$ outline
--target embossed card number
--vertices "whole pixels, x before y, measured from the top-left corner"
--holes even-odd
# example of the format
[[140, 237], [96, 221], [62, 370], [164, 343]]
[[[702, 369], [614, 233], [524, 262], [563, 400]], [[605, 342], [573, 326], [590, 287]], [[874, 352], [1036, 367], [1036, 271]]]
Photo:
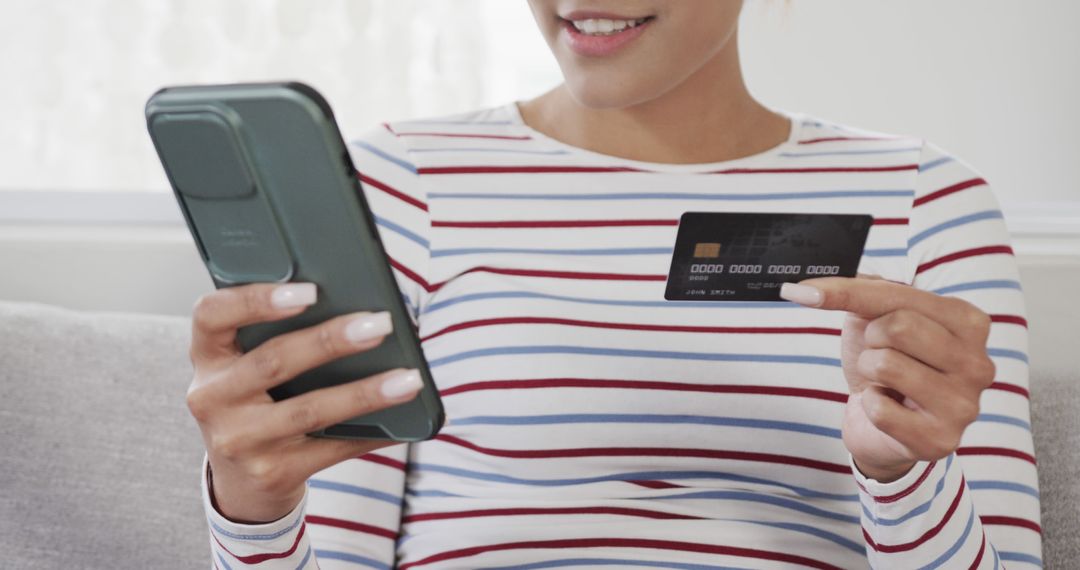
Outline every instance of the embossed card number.
[[669, 300], [780, 301], [779, 289], [783, 282], [796, 282], [807, 278], [829, 276], [855, 276], [873, 218], [869, 215], [849, 214], [686, 212], [681, 217], [664, 298]]

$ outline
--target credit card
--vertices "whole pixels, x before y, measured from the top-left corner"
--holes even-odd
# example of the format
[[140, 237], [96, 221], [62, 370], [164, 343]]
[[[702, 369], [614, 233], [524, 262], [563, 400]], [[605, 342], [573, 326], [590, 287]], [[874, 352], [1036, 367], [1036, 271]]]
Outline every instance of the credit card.
[[665, 293], [666, 300], [747, 301], [778, 301], [780, 286], [785, 282], [795, 282], [810, 278], [832, 276], [855, 277], [873, 217], [869, 215], [844, 214], [698, 212], [686, 212], [681, 217]]

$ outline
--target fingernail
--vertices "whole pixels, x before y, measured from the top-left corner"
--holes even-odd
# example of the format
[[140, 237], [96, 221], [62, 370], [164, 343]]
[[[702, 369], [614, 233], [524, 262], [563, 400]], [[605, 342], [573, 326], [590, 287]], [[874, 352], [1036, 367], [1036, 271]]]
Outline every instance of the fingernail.
[[793, 302], [808, 306], [816, 306], [820, 304], [822, 300], [822, 294], [820, 290], [811, 286], [788, 282], [782, 284], [780, 291], [780, 297]]
[[289, 308], [310, 305], [314, 303], [316, 299], [316, 285], [313, 283], [289, 283], [276, 287], [273, 291], [271, 297], [271, 302], [274, 307], [279, 308]]
[[348, 323], [345, 328], [345, 335], [348, 340], [352, 342], [358, 342], [385, 335], [392, 331], [392, 322], [389, 312], [385, 311], [380, 312], [366, 314], [355, 318]]
[[390, 400], [397, 400], [412, 396], [422, 387], [422, 383], [419, 373], [415, 368], [398, 372], [386, 378], [380, 386], [380, 390], [383, 396]]

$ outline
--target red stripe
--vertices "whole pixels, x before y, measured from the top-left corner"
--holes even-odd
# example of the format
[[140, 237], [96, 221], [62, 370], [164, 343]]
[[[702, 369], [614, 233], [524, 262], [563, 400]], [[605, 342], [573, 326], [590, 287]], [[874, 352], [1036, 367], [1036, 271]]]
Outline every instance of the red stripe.
[[217, 537], [215, 533], [211, 533], [214, 539], [221, 548], [232, 557], [245, 564], [257, 564], [267, 560], [276, 559], [287, 558], [295, 552], [305, 531], [306, 523], [302, 523], [293, 544], [287, 551], [276, 553], [263, 553], [246, 556], [239, 556], [229, 550]]
[[378, 189], [400, 200], [424, 211], [428, 211], [428, 207], [425, 203], [399, 191], [382, 182], [361, 173], [359, 177], [362, 182]]
[[[878, 503], [892, 503], [912, 494], [928, 477], [930, 473], [936, 464], [936, 460], [928, 464], [916, 481], [904, 490], [894, 494], [880, 497], [873, 496], [874, 501]], [[869, 493], [863, 485], [859, 483], [859, 487], [865, 492]]]
[[964, 478], [961, 477], [959, 488], [951, 504], [938, 524], [928, 530], [916, 540], [910, 542], [892, 545], [880, 544], [876, 544], [864, 527], [863, 531], [864, 537], [868, 545], [874, 550], [878, 552], [890, 553], [903, 552], [912, 550], [923, 544], [938, 534], [945, 526], [951, 518], [957, 509], [963, 496], [965, 485]]
[[628, 480], [627, 483], [629, 483], [646, 488], [657, 489], [686, 488], [684, 486], [662, 481], [642, 480]]
[[797, 141], [797, 144], [813, 144], [825, 142], [844, 141], [855, 141], [878, 140], [898, 140], [894, 137], [855, 137], [836, 136], [832, 137], [822, 137]]
[[945, 255], [919, 265], [915, 274], [921, 273], [945, 263], [961, 259], [985, 255], [998, 254], [1004, 254], [1013, 255], [1013, 251], [1011, 247], [1007, 245], [998, 245], [994, 246], [988, 246], [964, 250]]
[[[487, 273], [533, 277], [582, 280], [644, 281], [666, 281], [667, 275], [628, 274], [616, 273], [601, 273], [526, 269], [516, 268], [502, 268], [478, 265], [458, 274], [454, 278], [471, 273]], [[437, 290], [450, 281], [449, 280], [431, 285], [430, 291]]]
[[991, 314], [991, 319], [993, 323], [1007, 323], [1019, 325], [1028, 328], [1028, 322], [1024, 317], [1015, 315], [995, 314]]
[[402, 471], [406, 471], [406, 464], [397, 460], [373, 453], [369, 453], [356, 457], [358, 459], [393, 468]]
[[974, 178], [951, 185], [921, 197], [916, 198], [912, 203], [913, 207], [917, 207], [945, 196], [973, 187], [987, 184], [983, 178]]
[[584, 457], [691, 457], [760, 462], [799, 466], [829, 472], [850, 474], [850, 467], [846, 464], [837, 464], [812, 459], [783, 455], [742, 451], [662, 447], [658, 448], [644, 447], [550, 449], [528, 449], [518, 450], [487, 448], [451, 435], [439, 434], [436, 439], [484, 454], [499, 457], [526, 459]]
[[601, 173], [624, 172], [646, 172], [640, 169], [625, 167], [573, 166], [541, 166], [463, 166], [423, 167], [418, 169], [418, 174], [424, 175], [437, 174], [494, 174], [517, 173]]
[[440, 395], [444, 397], [467, 392], [489, 390], [564, 388], [633, 389], [735, 394], [747, 394], [798, 397], [844, 403], [848, 401], [848, 394], [822, 390], [781, 386], [700, 384], [676, 382], [608, 379], [564, 378], [542, 378], [540, 379], [518, 379], [492, 380], [469, 383], [441, 390]]
[[362, 523], [335, 518], [313, 515], [305, 515], [306, 522], [312, 524], [333, 527], [396, 540], [397, 534], [395, 531]]
[[658, 226], [677, 226], [679, 222], [675, 219], [642, 219], [638, 220], [508, 220], [486, 221], [445, 221], [431, 220], [432, 227], [481, 228], [559, 228], [582, 227], [635, 227]]
[[711, 174], [772, 174], [795, 173], [836, 173], [859, 172], [888, 172], [910, 170], [918, 170], [918, 164], [904, 164], [902, 165], [855, 167], [807, 167], [785, 168], [734, 168], [711, 172]]
[[984, 532], [980, 548], [975, 559], [969, 567], [969, 570], [976, 570], [981, 562], [986, 548], [986, 538]]
[[398, 270], [402, 273], [409, 279], [421, 286], [424, 290], [430, 293], [437, 288], [431, 285], [422, 277], [418, 274], [399, 262], [391, 256], [387, 255], [388, 263], [394, 268]]
[[642, 548], [723, 555], [786, 562], [826, 570], [841, 570], [828, 563], [796, 555], [755, 549], [712, 544], [704, 544], [678, 541], [632, 538], [577, 538], [573, 539], [514, 542], [471, 547], [438, 553], [414, 562], [405, 563], [399, 566], [399, 570], [403, 570], [447, 560], [470, 557], [490, 552], [525, 549], [569, 549], [592, 548]]
[[512, 324], [550, 324], [612, 329], [654, 331], [709, 333], [779, 334], [814, 334], [840, 336], [841, 329], [813, 327], [718, 327], [675, 325], [662, 325], [589, 321], [571, 319], [540, 317], [505, 317], [468, 321], [448, 326], [420, 339], [423, 342], [447, 333], [471, 328]]
[[505, 508], [417, 514], [404, 517], [405, 523], [440, 520], [481, 517], [500, 516], [538, 515], [590, 515], [594, 514], [627, 516], [659, 519], [704, 520], [700, 517], [635, 508], [613, 507], [557, 507], [555, 508]]
[[[678, 226], [678, 219], [640, 219], [638, 220], [521, 220], [449, 221], [431, 220], [432, 227], [446, 227], [487, 229], [496, 228], [557, 228], [580, 227], [643, 227], [666, 226]], [[908, 225], [909, 218], [877, 218], [873, 220], [873, 225]]]
[[1028, 390], [1020, 386], [1001, 382], [994, 382], [987, 388], [1006, 391], [1018, 394], [1026, 398], [1030, 399], [1030, 394]]
[[391, 133], [396, 135], [396, 133], [390, 125], [390, 124], [385, 122], [381, 124], [387, 131]]
[[1001, 456], [1014, 458], [1023, 460], [1035, 465], [1036, 461], [1035, 457], [1028, 453], [1021, 451], [1012, 449], [997, 447], [976, 446], [974, 447], [961, 447], [956, 450], [956, 454], [960, 456]]
[[1042, 534], [1042, 527], [1036, 522], [1016, 517], [1002, 516], [979, 516], [984, 525], [1000, 525], [1021, 527], [1029, 529], [1037, 533]]
[[419, 132], [395, 132], [394, 134], [399, 137], [406, 136], [426, 136], [435, 137], [458, 138], [472, 138], [487, 139], [510, 140], [532, 140], [532, 137], [527, 135], [505, 135], [483, 134], [455, 133]]
[[[500, 174], [523, 173], [596, 173], [635, 172], [652, 172], [647, 170], [625, 167], [571, 166], [459, 166], [425, 167], [420, 168], [416, 171], [422, 175], [429, 174]], [[837, 173], [860, 172], [886, 172], [910, 170], [917, 170], [918, 164], [904, 164], [902, 165], [854, 167], [804, 167], [782, 168], [734, 168], [707, 172], [703, 174], [725, 175], [730, 174], [775, 174], [798, 173]]]

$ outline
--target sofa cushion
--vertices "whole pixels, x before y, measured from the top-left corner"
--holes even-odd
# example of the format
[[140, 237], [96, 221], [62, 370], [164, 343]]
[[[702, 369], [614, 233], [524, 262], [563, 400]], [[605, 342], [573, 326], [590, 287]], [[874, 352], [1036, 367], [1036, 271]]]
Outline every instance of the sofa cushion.
[[4, 568], [37, 569], [76, 568], [204, 568], [210, 566], [207, 527], [201, 505], [199, 481], [203, 447], [198, 428], [185, 406], [185, 394], [192, 373], [188, 355], [190, 320], [178, 317], [75, 311], [43, 304], [0, 302], [0, 383], [5, 389], [0, 401], [0, 550]]

